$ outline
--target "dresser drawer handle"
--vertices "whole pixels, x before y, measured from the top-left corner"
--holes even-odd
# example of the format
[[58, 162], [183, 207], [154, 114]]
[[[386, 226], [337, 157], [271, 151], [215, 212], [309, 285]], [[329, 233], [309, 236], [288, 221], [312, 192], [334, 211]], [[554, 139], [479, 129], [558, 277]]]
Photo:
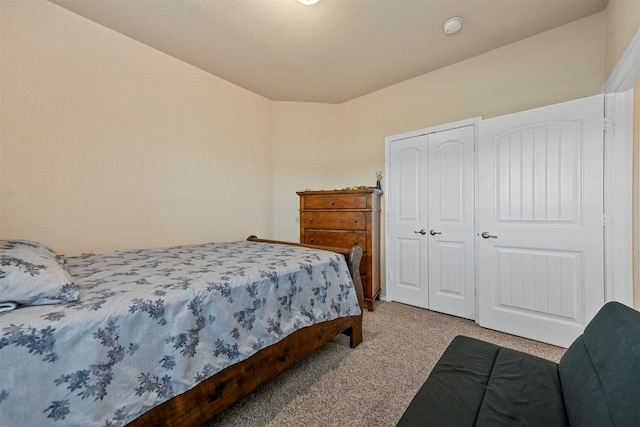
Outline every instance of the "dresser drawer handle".
[[353, 244], [354, 246], [358, 244], [358, 241], [356, 240], [354, 240]]
[[333, 205], [335, 204], [335, 201], [333, 200], [331, 200], [330, 204]]
[[310, 243], [313, 243], [314, 242], [314, 238], [310, 238]]
[[309, 222], [313, 222], [313, 218], [311, 218], [310, 217]]
[[354, 218], [354, 221], [352, 222], [357, 223], [358, 222], [358, 218]]

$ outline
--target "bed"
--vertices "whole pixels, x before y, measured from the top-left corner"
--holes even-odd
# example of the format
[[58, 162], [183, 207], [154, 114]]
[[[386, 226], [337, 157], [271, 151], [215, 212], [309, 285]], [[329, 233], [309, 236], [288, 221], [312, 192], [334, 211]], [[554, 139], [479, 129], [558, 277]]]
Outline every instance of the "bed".
[[[349, 334], [352, 348], [362, 341], [362, 288], [358, 271], [362, 250], [356, 246], [350, 251], [250, 238], [246, 241], [218, 243], [62, 257], [56, 255], [43, 245], [27, 241], [0, 242], [0, 308], [0, 345], [0, 426], [50, 425], [55, 426], [198, 426], [340, 333]], [[11, 287], [16, 278], [23, 281], [15, 289]]]

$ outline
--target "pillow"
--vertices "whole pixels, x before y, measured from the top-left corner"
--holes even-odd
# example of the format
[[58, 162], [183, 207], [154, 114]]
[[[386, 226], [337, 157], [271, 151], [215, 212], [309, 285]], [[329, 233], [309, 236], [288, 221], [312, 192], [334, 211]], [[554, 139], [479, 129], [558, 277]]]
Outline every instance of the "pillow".
[[44, 245], [36, 242], [24, 240], [0, 240], [0, 302], [13, 302], [23, 305], [38, 305], [63, 303], [78, 300], [79, 292], [65, 266], [64, 259], [56, 255], [51, 249]]

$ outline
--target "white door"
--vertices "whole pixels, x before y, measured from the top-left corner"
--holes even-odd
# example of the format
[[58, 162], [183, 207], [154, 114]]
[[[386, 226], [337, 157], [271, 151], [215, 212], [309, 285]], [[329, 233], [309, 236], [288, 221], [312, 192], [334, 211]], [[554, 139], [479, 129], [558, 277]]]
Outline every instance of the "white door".
[[424, 308], [429, 307], [428, 280], [428, 241], [425, 236], [428, 225], [427, 196], [427, 135], [422, 135], [400, 140], [390, 143], [390, 159], [388, 179], [388, 212], [390, 252], [387, 256], [389, 260], [389, 283], [392, 300]]
[[388, 180], [389, 232], [389, 278], [388, 283], [392, 300], [475, 320], [474, 266], [474, 125], [454, 129], [392, 141], [389, 152], [390, 159]]
[[474, 234], [474, 165], [475, 161], [474, 152], [474, 125], [430, 134], [428, 140], [428, 177], [429, 235], [429, 309], [475, 320], [475, 299]]
[[603, 244], [603, 97], [597, 96], [482, 121], [479, 130], [478, 163], [478, 323], [482, 326], [566, 347], [583, 331], [586, 324], [604, 303]]

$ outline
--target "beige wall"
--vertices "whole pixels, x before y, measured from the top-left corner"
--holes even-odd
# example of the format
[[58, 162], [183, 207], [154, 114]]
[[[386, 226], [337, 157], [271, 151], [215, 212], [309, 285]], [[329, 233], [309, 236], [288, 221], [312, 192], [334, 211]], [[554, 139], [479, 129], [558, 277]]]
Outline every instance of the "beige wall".
[[335, 104], [283, 102], [275, 102], [273, 106], [273, 160], [274, 172], [273, 217], [274, 221], [273, 236], [279, 240], [299, 241], [299, 223], [297, 191], [308, 189], [332, 189], [344, 186], [343, 182], [350, 169], [346, 153], [350, 148], [334, 144], [342, 136], [340, 110]]
[[627, 47], [640, 28], [640, 0], [609, 0], [606, 12], [607, 19], [606, 30], [606, 36], [605, 75], [609, 75], [617, 63]]
[[340, 105], [330, 106], [274, 102], [274, 237], [282, 239], [297, 239], [299, 235], [298, 200], [295, 191], [302, 189], [328, 189], [359, 185], [374, 185], [376, 170], [385, 170], [385, 137], [427, 127], [479, 116], [490, 117], [591, 95], [599, 93], [604, 79], [604, 53], [606, 13], [602, 12], [556, 29], [384, 89]]
[[297, 190], [342, 188], [353, 185], [374, 185], [376, 170], [384, 170], [384, 138], [390, 135], [477, 116], [488, 117], [598, 93], [604, 80], [605, 12], [339, 105], [302, 103], [271, 102], [44, 1], [0, 1], [2, 18], [0, 172], [0, 236], [39, 239], [66, 253], [244, 238], [248, 232], [290, 241], [299, 239]]
[[44, 1], [1, 0], [1, 66], [0, 237], [37, 239], [66, 254], [94, 251], [241, 239], [252, 233], [269, 236], [272, 223], [271, 102], [245, 90]]

